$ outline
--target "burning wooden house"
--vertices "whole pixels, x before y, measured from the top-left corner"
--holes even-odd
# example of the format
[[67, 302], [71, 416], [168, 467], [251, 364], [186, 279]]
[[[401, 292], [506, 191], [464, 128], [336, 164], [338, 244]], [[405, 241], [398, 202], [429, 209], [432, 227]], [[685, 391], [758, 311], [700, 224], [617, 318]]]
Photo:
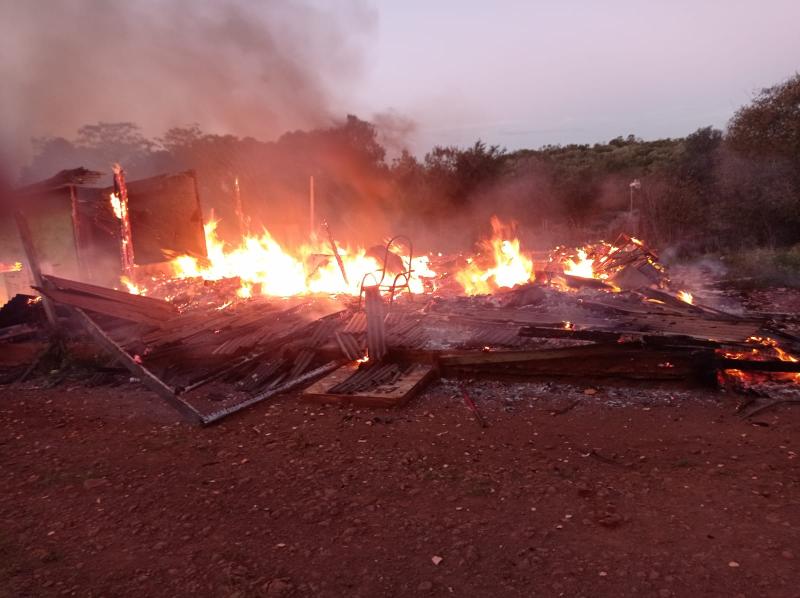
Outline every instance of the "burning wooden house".
[[[15, 212], [19, 213], [26, 221], [36, 248], [42, 272], [110, 287], [120, 285], [120, 248], [123, 238], [118, 209], [111, 200], [115, 187], [92, 186], [101, 179], [102, 174], [81, 168], [61, 172], [49, 179], [18, 189], [14, 195], [14, 204], [0, 206], [0, 262], [3, 266], [0, 288], [0, 304], [16, 294], [30, 292], [30, 286], [34, 283], [16, 223]], [[133, 256], [136, 264], [145, 267], [160, 264], [178, 254], [205, 256], [206, 249], [195, 173], [190, 171], [127, 182], [128, 205]]]
[[[268, 232], [243, 238], [239, 246], [228, 246], [215, 237], [213, 223], [205, 223], [205, 239], [192, 175], [185, 174], [125, 184], [118, 180], [115, 189], [98, 189], [93, 212], [88, 212], [75, 189], [61, 194], [77, 205], [77, 222], [90, 221], [108, 236], [107, 251], [125, 261], [125, 223], [103, 198], [113, 193], [124, 209], [127, 190], [136, 269], [134, 294], [69, 278], [44, 267], [34, 286], [51, 308], [53, 325], [68, 321], [109, 352], [117, 362], [191, 421], [207, 424], [280, 393], [308, 387], [300, 397], [305, 400], [388, 407], [402, 405], [435, 376], [510, 378], [552, 377], [713, 384], [755, 371], [798, 382], [800, 339], [763, 315], [733, 314], [704, 305], [685, 290], [674, 289], [657, 255], [640, 240], [622, 234], [614, 243], [599, 242], [577, 249], [558, 248], [538, 255], [525, 252], [502, 225], [474, 256], [413, 255], [410, 239], [390, 239], [383, 252], [348, 248], [327, 229], [321, 241], [312, 234], [308, 245], [290, 249], [280, 246]], [[0, 331], [0, 342], [25, 337], [31, 329], [10, 326]], [[168, 266], [141, 277], [142, 267], [167, 255], [174, 255]], [[41, 253], [36, 238], [29, 240], [28, 257]], [[85, 272], [76, 256], [75, 271]]]

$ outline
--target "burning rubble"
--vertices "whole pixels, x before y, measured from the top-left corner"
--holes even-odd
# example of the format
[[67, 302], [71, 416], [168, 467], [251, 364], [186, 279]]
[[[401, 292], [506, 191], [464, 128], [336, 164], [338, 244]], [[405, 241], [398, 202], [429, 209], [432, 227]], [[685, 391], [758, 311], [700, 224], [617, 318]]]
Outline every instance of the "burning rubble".
[[[121, 169], [115, 169], [114, 189], [105, 195], [105, 213], [93, 202], [94, 214], [107, 214], [119, 253], [119, 291], [41, 271], [36, 244], [22, 213], [17, 213], [25, 254], [51, 330], [77, 326], [108, 351], [135, 376], [193, 422], [210, 423], [271, 396], [314, 383], [301, 395], [308, 400], [382, 406], [400, 406], [437, 374], [517, 379], [543, 376], [710, 382], [737, 388], [762, 382], [800, 383], [800, 361], [791, 354], [798, 339], [761, 317], [727, 313], [703, 304], [687, 290], [674, 287], [657, 255], [641, 240], [621, 233], [613, 242], [600, 241], [581, 247], [534, 251], [526, 249], [513, 225], [492, 217], [492, 235], [471, 255], [415, 254], [411, 239], [396, 236], [381, 246], [354, 247], [337, 239], [326, 223], [312, 229], [307, 242], [290, 248], [265, 229], [258, 233], [243, 228], [240, 241], [228, 244], [218, 237], [218, 220], [212, 215], [204, 224], [194, 219], [200, 232], [178, 231], [184, 237], [154, 263], [152, 243], [166, 239], [164, 222], [156, 235], [141, 209], [148, 203], [158, 209], [178, 187], [184, 213], [197, 213], [198, 203], [191, 178], [126, 183]], [[5, 343], [28, 339], [37, 333], [29, 322], [7, 325], [0, 333]], [[160, 189], [156, 199], [142, 191]]]

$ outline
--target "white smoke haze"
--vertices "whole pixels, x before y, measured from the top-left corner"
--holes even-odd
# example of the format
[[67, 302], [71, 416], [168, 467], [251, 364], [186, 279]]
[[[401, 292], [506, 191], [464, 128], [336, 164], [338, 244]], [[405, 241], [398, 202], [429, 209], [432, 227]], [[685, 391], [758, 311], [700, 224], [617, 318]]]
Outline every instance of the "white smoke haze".
[[141, 126], [147, 136], [158, 136], [170, 127], [198, 123], [204, 131], [270, 139], [288, 130], [328, 125], [346, 110], [347, 94], [362, 72], [362, 47], [373, 32], [376, 14], [361, 1], [337, 2], [335, 10], [321, 3], [241, 0], [194, 2], [187, 0], [0, 0], [0, 148], [16, 167], [30, 157], [32, 136], [73, 136], [78, 127], [86, 123], [131, 121]]

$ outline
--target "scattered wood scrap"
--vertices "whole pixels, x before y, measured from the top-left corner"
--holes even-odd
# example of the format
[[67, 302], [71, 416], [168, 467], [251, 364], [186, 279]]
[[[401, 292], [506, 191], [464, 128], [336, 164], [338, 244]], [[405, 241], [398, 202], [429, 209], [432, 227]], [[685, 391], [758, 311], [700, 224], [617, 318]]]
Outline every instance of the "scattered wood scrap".
[[[426, 303], [397, 301], [385, 306], [378, 295], [372, 314], [348, 298], [304, 297], [277, 299], [262, 297], [235, 303], [194, 302], [175, 304], [44, 274], [37, 288], [59, 309], [60, 317], [71, 312], [81, 329], [116, 358], [134, 376], [192, 422], [207, 425], [274, 396], [310, 385], [300, 396], [304, 400], [374, 407], [396, 407], [406, 403], [438, 374], [460, 378], [529, 379], [533, 377], [575, 377], [710, 383], [719, 371], [800, 372], [800, 362], [775, 358], [745, 359], [730, 355], [749, 355], [752, 337], [775, 337], [774, 324], [761, 316], [738, 316], [683, 302], [653, 287], [613, 293], [609, 285], [580, 284], [576, 291], [565, 292], [546, 286], [526, 285], [487, 297], [445, 297]], [[612, 258], [655, 277], [664, 275], [653, 263], [653, 256], [631, 239]], [[36, 322], [11, 320], [0, 332], [0, 341], [11, 342], [27, 338]], [[370, 345], [370, 361], [360, 363]], [[783, 338], [792, 349], [790, 334]]]

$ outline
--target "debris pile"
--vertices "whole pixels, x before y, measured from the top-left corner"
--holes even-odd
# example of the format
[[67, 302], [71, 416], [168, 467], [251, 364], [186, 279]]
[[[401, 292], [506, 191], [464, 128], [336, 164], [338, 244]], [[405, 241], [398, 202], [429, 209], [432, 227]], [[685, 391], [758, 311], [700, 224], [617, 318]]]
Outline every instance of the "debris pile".
[[[766, 314], [732, 314], [701, 304], [688, 291], [675, 291], [657, 255], [640, 240], [623, 234], [612, 243], [599, 242], [576, 250], [561, 248], [538, 254], [523, 252], [520, 241], [497, 218], [492, 220], [494, 235], [475, 256], [414, 256], [411, 240], [401, 236], [368, 250], [346, 252], [325, 225], [326, 241], [292, 252], [282, 249], [266, 232], [260, 237], [244, 237], [239, 247], [227, 247], [214, 236], [214, 225], [203, 229], [193, 173], [125, 183], [119, 169], [110, 201], [127, 205], [127, 192], [131, 193], [131, 221], [116, 234], [121, 255], [125, 292], [41, 271], [40, 252], [22, 208], [13, 213], [36, 297], [17, 294], [0, 312], [0, 343], [18, 349], [31, 338], [47, 338], [59, 344], [65, 336], [83, 336], [104, 349], [117, 363], [191, 421], [208, 424], [279, 393], [304, 388], [303, 400], [387, 407], [401, 406], [436, 376], [514, 380], [542, 377], [668, 381], [747, 386], [752, 381], [800, 382], [799, 338]], [[89, 203], [108, 217], [108, 200], [80, 202], [88, 190], [74, 186], [98, 174], [75, 170], [25, 191], [33, 197], [57, 183], [68, 189], [55, 199], [73, 205], [73, 216], [87, 212]], [[171, 261], [152, 249], [162, 242], [167, 229], [143, 224], [150, 213], [157, 214], [173, 195], [182, 198], [179, 211], [172, 205], [172, 222], [190, 214], [192, 224], [168, 246], [185, 250], [172, 252]], [[84, 258], [88, 245], [79, 243], [86, 221], [69, 220], [79, 249], [74, 266], [90, 281]], [[12, 382], [30, 374], [38, 359], [29, 355], [6, 371], [0, 381]], [[462, 388], [465, 405], [475, 407], [466, 388]], [[137, 259], [149, 255], [143, 268]], [[43, 206], [35, 215], [46, 219]]]

